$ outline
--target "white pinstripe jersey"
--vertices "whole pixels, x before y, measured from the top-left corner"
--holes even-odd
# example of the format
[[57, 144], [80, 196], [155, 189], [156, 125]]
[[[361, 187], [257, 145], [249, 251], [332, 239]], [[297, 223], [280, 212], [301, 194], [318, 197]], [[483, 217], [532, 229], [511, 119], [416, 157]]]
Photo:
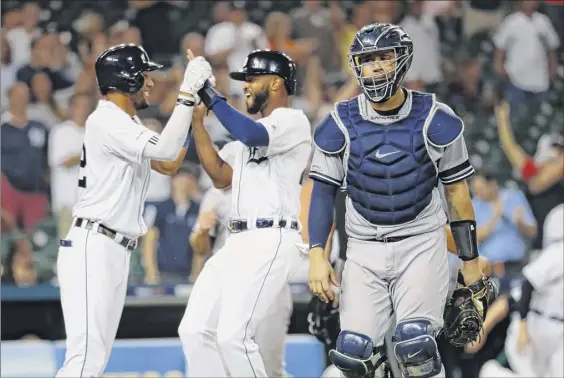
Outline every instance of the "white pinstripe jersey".
[[96, 221], [118, 232], [131, 237], [137, 237], [146, 233], [147, 227], [142, 217], [143, 207], [147, 192], [151, 168], [150, 159], [143, 156], [143, 151], [147, 143], [154, 143], [158, 134], [143, 126], [137, 117], [133, 119], [114, 104], [103, 99], [86, 121], [81, 161], [77, 185], [79, 186], [77, 201], [73, 209], [73, 217], [80, 217]]

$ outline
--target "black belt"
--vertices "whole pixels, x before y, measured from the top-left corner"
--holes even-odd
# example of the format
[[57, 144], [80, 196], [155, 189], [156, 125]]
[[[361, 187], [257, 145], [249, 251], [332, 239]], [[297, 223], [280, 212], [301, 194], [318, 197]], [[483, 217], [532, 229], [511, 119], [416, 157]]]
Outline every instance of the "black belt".
[[411, 237], [413, 235], [409, 235], [407, 236], [390, 237], [376, 238], [370, 239], [369, 241], [379, 242], [386, 243], [393, 243], [401, 241]]
[[[275, 221], [271, 219], [257, 219], [255, 224], [256, 228], [270, 228], [274, 227], [285, 228], [287, 225], [287, 221], [283, 219], [279, 221], [277, 225], [275, 225]], [[249, 229], [247, 221], [243, 220], [230, 220], [228, 223], [228, 228], [231, 233], [236, 233], [244, 231]], [[298, 221], [291, 221], [290, 228], [298, 231]]]
[[[111, 239], [116, 240], [117, 232], [101, 224], [98, 224], [98, 227], [95, 229], [96, 222], [89, 220], [81, 218], [77, 218], [75, 222], [75, 227], [83, 227], [86, 229], [95, 231], [108, 237]], [[136, 248], [138, 243], [137, 239], [129, 238], [123, 236], [121, 240], [118, 244], [122, 246], [131, 251]]]
[[556, 316], [547, 315], [540, 311], [535, 309], [530, 309], [530, 312], [537, 314], [541, 316], [555, 321], [564, 322], [564, 319]]

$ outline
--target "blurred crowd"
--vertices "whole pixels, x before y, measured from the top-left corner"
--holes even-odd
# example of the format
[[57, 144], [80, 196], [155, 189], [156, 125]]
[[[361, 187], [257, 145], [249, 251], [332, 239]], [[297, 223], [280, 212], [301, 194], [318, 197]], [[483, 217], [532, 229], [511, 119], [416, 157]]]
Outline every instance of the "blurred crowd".
[[[478, 223], [483, 233], [480, 253], [493, 261], [495, 274], [501, 277], [524, 261], [539, 235], [544, 217], [560, 200], [564, 188], [562, 158], [564, 149], [562, 117], [563, 71], [560, 43], [563, 38], [564, 2], [480, 0], [412, 1], [199, 1], [105, 0], [97, 1], [2, 1], [1, 57], [2, 281], [24, 286], [54, 280], [58, 238], [66, 234], [72, 221], [71, 210], [75, 200], [85, 121], [100, 97], [94, 74], [94, 59], [107, 47], [122, 43], [142, 44], [153, 59], [166, 66], [155, 74], [150, 107], [138, 114], [146, 126], [159, 132], [172, 112], [186, 61], [184, 51], [188, 48], [212, 61], [218, 90], [227, 95], [231, 104], [245, 113], [241, 83], [230, 80], [229, 71], [239, 68], [250, 51], [262, 48], [278, 49], [293, 57], [299, 68], [299, 88], [292, 105], [305, 111], [314, 127], [339, 100], [359, 94], [359, 88], [349, 69], [347, 51], [357, 29], [374, 21], [399, 23], [412, 37], [415, 45], [414, 60], [404, 84], [410, 89], [435, 92], [440, 100], [453, 107], [466, 123], [465, 133], [474, 164], [480, 171], [471, 181]], [[196, 278], [205, 255], [195, 254], [188, 238], [198, 220], [201, 198], [211, 185], [192, 147], [180, 172], [172, 178], [153, 172], [144, 215], [150, 229], [133, 257], [132, 283], [188, 283]], [[232, 138], [210, 112], [205, 123], [218, 149]], [[305, 177], [301, 218], [306, 222], [311, 184]], [[491, 155], [500, 152], [500, 158], [508, 169], [500, 168]], [[525, 171], [528, 160], [536, 162], [536, 172]], [[212, 227], [217, 218], [202, 222]]]

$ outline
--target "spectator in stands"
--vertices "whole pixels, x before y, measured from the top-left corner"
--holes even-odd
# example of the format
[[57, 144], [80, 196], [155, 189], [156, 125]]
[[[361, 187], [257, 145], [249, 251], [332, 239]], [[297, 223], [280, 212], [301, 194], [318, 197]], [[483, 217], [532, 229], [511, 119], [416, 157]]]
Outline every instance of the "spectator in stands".
[[[302, 6], [293, 10], [290, 14], [291, 19], [286, 22], [289, 29], [293, 30], [293, 37], [297, 40], [303, 40], [300, 43], [307, 52], [307, 55], [314, 53], [318, 58], [324, 73], [324, 82], [330, 85], [342, 80], [341, 70], [342, 70], [340, 49], [335, 49], [334, 31], [332, 27], [331, 13], [323, 6], [323, 2], [318, 0], [302, 1]], [[329, 2], [332, 7], [340, 7], [339, 2]]]
[[52, 42], [52, 62], [51, 69], [61, 74], [70, 81], [74, 83], [82, 70], [82, 63], [78, 55], [69, 49], [68, 42], [61, 34], [55, 33], [51, 33], [50, 35]]
[[71, 99], [69, 120], [57, 125], [50, 131], [48, 149], [48, 159], [51, 172], [51, 189], [52, 211], [58, 222], [58, 233], [60, 238], [64, 238], [72, 224], [72, 208], [76, 202], [79, 165], [83, 149], [84, 125], [88, 116], [93, 109], [93, 98], [87, 93], [77, 93]]
[[386, 23], [397, 23], [398, 13], [398, 2], [394, 0], [380, 0], [376, 1], [367, 1], [372, 9], [372, 19], [369, 23], [373, 22]]
[[279, 50], [289, 55], [296, 64], [301, 65], [305, 64], [310, 56], [317, 46], [317, 41], [312, 38], [292, 40], [291, 37], [291, 21], [289, 16], [282, 12], [270, 12], [265, 20], [264, 27], [269, 46], [268, 47], [273, 50]]
[[131, 43], [139, 45], [142, 45], [142, 41], [141, 34], [138, 28], [130, 26], [128, 22], [123, 20], [119, 21], [110, 28], [109, 33], [108, 41], [111, 46], [117, 45], [125, 43]]
[[93, 43], [94, 39], [101, 34], [104, 34], [105, 29], [105, 25], [104, 18], [99, 13], [89, 10], [83, 13], [73, 24], [74, 29], [80, 34], [80, 38], [84, 43], [89, 44]]
[[31, 46], [31, 59], [30, 63], [23, 66], [17, 71], [16, 76], [18, 81], [24, 82], [30, 86], [33, 75], [37, 72], [41, 71], [46, 73], [51, 80], [54, 91], [70, 87], [73, 83], [67, 76], [66, 73], [53, 70], [52, 68], [56, 62], [54, 59], [53, 51], [54, 45], [54, 34], [44, 34], [33, 40]]
[[213, 18], [213, 23], [215, 24], [219, 24], [219, 23], [228, 21], [231, 8], [230, 7], [229, 1], [216, 1], [213, 7], [213, 12], [212, 10]]
[[2, 6], [1, 19], [2, 31], [8, 32], [13, 29], [20, 27], [22, 23], [22, 12], [17, 3], [11, 3], [3, 2]]
[[1, 65], [0, 70], [0, 103], [1, 111], [4, 110], [8, 102], [8, 96], [7, 98], [9, 88], [14, 84], [16, 74], [15, 67], [12, 60], [11, 48], [7, 40], [5, 29], [0, 32], [0, 47], [1, 51], [0, 60]]
[[29, 91], [26, 85], [22, 83], [17, 83], [9, 90], [9, 111], [3, 114], [0, 127], [1, 182], [1, 196], [2, 218], [9, 231], [15, 228], [21, 223], [25, 231], [29, 231], [46, 217], [48, 205], [47, 194], [47, 184], [45, 179], [47, 164], [46, 158], [47, 130], [44, 125], [36, 121], [29, 120], [27, 116], [27, 108], [29, 100]]
[[31, 89], [31, 102], [28, 106], [28, 118], [42, 123], [49, 129], [50, 129], [60, 122], [65, 116], [64, 112], [59, 108], [55, 101], [52, 90], [52, 84], [48, 75], [45, 72], [39, 71], [32, 76], [30, 85]]
[[504, 12], [502, 6], [502, 0], [471, 0], [465, 3], [465, 8], [463, 14], [463, 28], [465, 37], [468, 39], [477, 33], [484, 31], [488, 31], [492, 32], [498, 29], [499, 25], [503, 23]]
[[518, 11], [507, 17], [494, 37], [494, 42], [497, 48], [494, 63], [496, 71], [503, 79], [508, 78], [506, 93], [506, 98], [510, 105], [516, 105], [526, 102], [539, 102], [543, 100], [550, 86], [550, 81], [557, 75], [557, 60], [555, 50], [560, 46], [560, 42], [552, 24], [547, 16], [536, 11], [539, 5], [539, 0], [521, 0], [518, 4]]
[[535, 237], [537, 232], [537, 225], [528, 202], [522, 192], [517, 189], [501, 189], [496, 180], [490, 173], [483, 171], [477, 173], [471, 180], [471, 188], [474, 196], [473, 203], [478, 228], [490, 222], [495, 224], [490, 235], [479, 243], [480, 255], [489, 259], [492, 264], [495, 274], [500, 277], [504, 276], [506, 264], [519, 263], [525, 256], [528, 241]]
[[405, 77], [406, 87], [411, 89], [422, 90], [435, 93], [443, 77], [441, 69], [441, 56], [439, 34], [439, 30], [433, 16], [423, 14], [423, 0], [415, 0], [410, 2], [407, 15], [403, 19], [400, 24], [411, 37], [415, 47], [411, 67]]
[[[226, 63], [230, 71], [238, 70], [249, 53], [256, 49], [265, 49], [269, 46], [262, 28], [254, 23], [247, 21], [247, 14], [242, 3], [234, 2], [229, 14], [229, 20], [212, 26], [208, 31], [205, 42], [205, 53], [213, 63], [218, 64]], [[231, 88], [233, 94], [242, 94], [242, 86], [241, 82], [233, 81]]]
[[175, 58], [174, 64], [176, 69], [181, 70], [178, 74], [183, 74], [185, 68], [188, 63], [185, 52], [188, 48], [193, 52], [194, 56], [205, 56], [204, 45], [205, 47], [205, 41], [204, 36], [199, 33], [195, 32], [190, 32], [185, 35], [182, 39], [180, 50]]
[[14, 64], [18, 67], [30, 62], [31, 58], [31, 46], [32, 40], [40, 34], [38, 27], [40, 8], [38, 4], [34, 2], [25, 2], [21, 9], [21, 26], [14, 28], [8, 32], [7, 36], [12, 52], [12, 59]]
[[139, 30], [143, 41], [143, 45], [149, 56], [167, 55], [171, 56], [176, 53], [177, 45], [177, 40], [174, 36], [174, 23], [169, 16], [176, 10], [176, 6], [171, 1], [154, 1], [130, 2], [132, 3], [143, 4], [138, 7], [136, 15], [132, 21], [132, 25], [136, 26]]
[[31, 286], [37, 284], [39, 280], [38, 271], [33, 259], [33, 252], [31, 244], [26, 238], [17, 238], [10, 243], [9, 250], [6, 259], [5, 269], [2, 273], [2, 284], [15, 285], [21, 287]]
[[489, 85], [482, 77], [482, 71], [480, 61], [474, 58], [466, 59], [459, 67], [456, 80], [450, 83], [448, 87], [449, 105], [453, 107], [459, 115], [467, 112], [484, 114], [485, 113], [490, 114], [496, 99], [494, 88]]
[[564, 0], [544, 0], [544, 9], [546, 14], [550, 18], [557, 33], [561, 42], [564, 40]]
[[425, 1], [423, 9], [426, 9], [425, 5], [430, 4], [438, 4], [442, 3], [443, 5], [439, 8], [434, 9], [435, 13], [429, 11], [424, 13], [434, 18], [435, 21], [439, 30], [439, 38], [442, 44], [447, 44], [451, 46], [459, 47], [462, 42], [463, 34], [463, 17], [464, 11], [460, 2], [452, 1]]
[[353, 13], [353, 23], [348, 23], [346, 13], [345, 11], [338, 2], [329, 2], [329, 8], [332, 33], [334, 42], [338, 48], [338, 50], [341, 62], [340, 71], [346, 76], [349, 71], [350, 71], [349, 64], [348, 54], [351, 43], [357, 30], [359, 30], [363, 25], [356, 26], [355, 22], [358, 18], [356, 9], [365, 3], [358, 4]]
[[500, 143], [503, 150], [515, 171], [520, 173], [521, 178], [527, 185], [528, 191], [527, 196], [540, 229], [533, 245], [538, 249], [542, 248], [542, 232], [546, 216], [556, 206], [562, 202], [562, 195], [564, 191], [564, 135], [546, 135], [540, 138], [535, 156], [529, 156], [516, 141], [511, 128], [509, 105], [505, 103], [496, 108], [496, 116]]
[[197, 219], [199, 211], [199, 203], [193, 200], [197, 196], [198, 178], [199, 171], [196, 167], [184, 166], [172, 180], [172, 191], [171, 196], [168, 200], [156, 205], [154, 211], [147, 209], [147, 214], [154, 213], [154, 219], [150, 219], [148, 224], [150, 228], [143, 240], [143, 256], [145, 272], [145, 282], [150, 283], [188, 283], [192, 272], [193, 251], [189, 241], [189, 237]]

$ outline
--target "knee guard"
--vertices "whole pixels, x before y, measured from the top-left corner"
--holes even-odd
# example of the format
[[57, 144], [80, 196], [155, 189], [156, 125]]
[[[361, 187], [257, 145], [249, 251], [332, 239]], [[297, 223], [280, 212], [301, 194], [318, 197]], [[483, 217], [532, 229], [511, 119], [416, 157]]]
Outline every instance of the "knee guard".
[[434, 376], [440, 373], [442, 365], [435, 338], [434, 328], [429, 320], [425, 319], [411, 319], [397, 324], [394, 339], [397, 343], [394, 349], [395, 355], [398, 361], [404, 377], [410, 377], [425, 378]]
[[341, 331], [337, 339], [336, 350], [331, 350], [328, 355], [329, 359], [342, 373], [347, 378], [355, 378], [374, 377], [376, 370], [385, 362], [386, 357], [376, 352], [371, 338], [362, 334], [350, 331]]

